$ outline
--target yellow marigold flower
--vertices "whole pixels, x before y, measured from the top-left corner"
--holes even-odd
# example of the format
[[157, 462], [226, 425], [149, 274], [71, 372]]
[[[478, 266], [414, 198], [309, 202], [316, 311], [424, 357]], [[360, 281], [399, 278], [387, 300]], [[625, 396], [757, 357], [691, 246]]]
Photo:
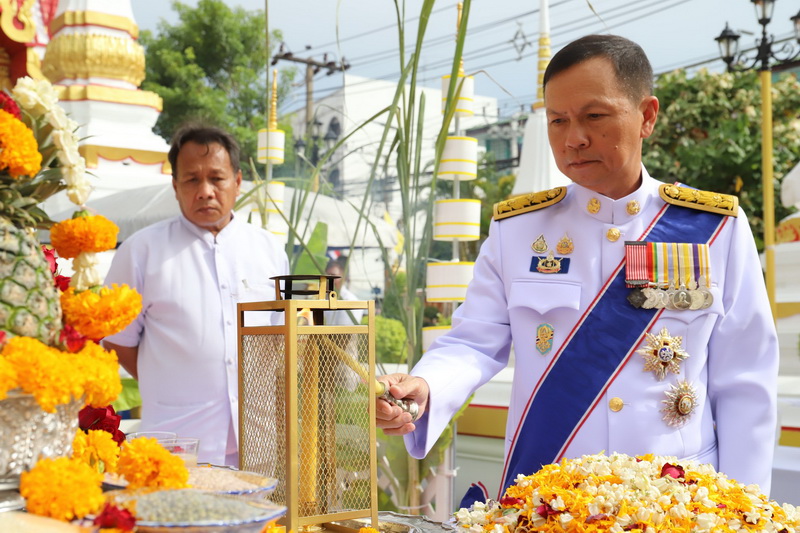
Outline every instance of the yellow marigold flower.
[[68, 219], [53, 225], [50, 230], [51, 243], [61, 258], [73, 258], [82, 252], [101, 252], [115, 248], [119, 228], [110, 220], [100, 215], [89, 215]]
[[16, 179], [23, 176], [35, 177], [41, 169], [42, 156], [38, 150], [38, 146], [33, 133], [23, 122], [4, 110], [0, 110], [0, 171], [6, 170], [11, 177]]
[[17, 373], [15, 367], [4, 358], [0, 356], [0, 400], [5, 399], [8, 391], [18, 387], [18, 382]]
[[56, 349], [46, 345], [35, 339], [26, 337], [14, 337], [9, 339], [2, 351], [2, 357], [16, 369], [18, 386], [25, 392], [33, 395], [42, 409], [47, 412], [54, 412], [56, 405], [65, 404], [83, 395], [85, 377], [81, 375], [80, 371], [74, 368], [65, 354]]
[[84, 462], [66, 457], [41, 460], [28, 472], [23, 472], [20, 477], [20, 493], [26, 500], [26, 508], [28, 512], [61, 520], [68, 521], [98, 512], [105, 502], [101, 487], [103, 476]]
[[128, 488], [132, 489], [146, 487], [178, 489], [187, 487], [189, 474], [184, 462], [180, 457], [171, 453], [158, 443], [155, 438], [140, 437], [131, 441], [126, 441], [122, 447], [117, 469], [117, 473], [125, 477], [128, 482]]
[[363, 527], [359, 529], [359, 533], [380, 533], [379, 530], [376, 529], [371, 527]]
[[74, 368], [84, 376], [83, 395], [87, 404], [96, 407], [103, 407], [114, 401], [123, 389], [119, 373], [119, 366], [115, 351], [108, 352], [97, 344], [88, 340], [80, 352], [64, 356], [72, 358]]
[[73, 458], [84, 462], [99, 472], [115, 473], [119, 459], [120, 447], [113, 439], [112, 433], [102, 430], [90, 430], [86, 433], [79, 429], [73, 442]]
[[121, 331], [138, 316], [142, 306], [142, 299], [138, 292], [125, 285], [119, 286], [115, 284], [110, 288], [102, 287], [97, 290], [90, 290], [77, 292], [72, 287], [61, 294], [61, 302], [64, 320], [80, 333], [92, 339], [98, 339], [115, 334]]

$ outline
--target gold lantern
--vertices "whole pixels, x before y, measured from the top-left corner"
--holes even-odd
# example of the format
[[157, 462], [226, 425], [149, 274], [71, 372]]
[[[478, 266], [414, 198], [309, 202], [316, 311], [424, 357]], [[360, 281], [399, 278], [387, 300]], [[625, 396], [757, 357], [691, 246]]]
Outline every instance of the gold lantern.
[[[283, 522], [287, 533], [324, 530], [357, 531], [332, 522], [368, 518], [378, 527], [375, 396], [383, 392], [375, 379], [374, 301], [341, 301], [333, 290], [334, 276], [276, 276], [276, 301], [238, 303], [238, 322], [240, 398], [240, 468], [278, 479], [279, 484], [272, 496], [273, 501], [289, 508]], [[368, 318], [366, 325], [324, 325], [325, 312], [347, 313], [347, 310], [364, 310]], [[270, 319], [259, 321], [280, 325], [248, 326], [245, 320], [251, 313], [265, 315]], [[310, 283], [319, 287], [297, 289], [297, 285]]]

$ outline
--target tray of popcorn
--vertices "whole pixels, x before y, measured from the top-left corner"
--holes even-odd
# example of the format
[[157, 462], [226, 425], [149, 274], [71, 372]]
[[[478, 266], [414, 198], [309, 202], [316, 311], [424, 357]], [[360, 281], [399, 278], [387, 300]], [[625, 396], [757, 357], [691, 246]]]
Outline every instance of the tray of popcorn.
[[113, 491], [108, 494], [110, 504], [129, 510], [136, 518], [136, 531], [140, 533], [258, 533], [264, 530], [266, 526], [286, 514], [286, 508], [267, 501], [254, 501], [223, 494], [212, 493], [194, 489], [175, 489], [171, 490]]
[[239, 470], [231, 467], [203, 464], [188, 468], [189, 474], [188, 485], [195, 489], [251, 499], [258, 500], [266, 499], [271, 492], [275, 489], [278, 483], [278, 479], [267, 477], [255, 472]]
[[548, 465], [532, 475], [518, 475], [499, 501], [478, 502], [456, 512], [453, 521], [458, 532], [523, 532], [602, 531], [693, 532], [724, 531], [753, 533], [761, 531], [788, 532], [800, 530], [800, 508], [771, 501], [761, 493], [757, 485], [744, 485], [718, 472], [710, 465], [673, 457], [648, 455], [635, 457], [619, 454], [605, 455], [599, 453]]

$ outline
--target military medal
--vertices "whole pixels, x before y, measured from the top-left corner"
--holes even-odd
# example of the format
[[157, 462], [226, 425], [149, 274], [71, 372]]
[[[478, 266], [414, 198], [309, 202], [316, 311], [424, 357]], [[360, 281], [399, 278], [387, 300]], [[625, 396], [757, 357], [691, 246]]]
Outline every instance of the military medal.
[[574, 251], [574, 247], [572, 239], [565, 233], [563, 237], [558, 242], [556, 248], [556, 252], [562, 255], [568, 255]]
[[665, 405], [661, 410], [663, 414], [663, 419], [669, 426], [679, 428], [686, 424], [694, 412], [698, 402], [697, 394], [693, 386], [683, 379], [675, 385], [670, 385], [670, 389], [666, 393], [667, 398], [661, 402]]
[[[626, 241], [626, 286], [640, 290], [641, 295], [631, 294], [627, 300], [636, 307], [646, 309], [693, 310], [706, 309], [713, 301], [713, 296], [707, 286], [708, 274], [708, 245], [687, 243], [654, 243], [638, 241]], [[645, 287], [652, 290], [645, 291]]]
[[533, 242], [531, 246], [532, 250], [538, 253], [544, 253], [548, 250], [548, 246], [545, 239], [543, 234], [539, 234], [541, 235]]
[[561, 272], [561, 261], [568, 261], [568, 259], [555, 258], [551, 250], [546, 257], [534, 257], [534, 261], [537, 261], [536, 270], [541, 273], [553, 274]]
[[536, 347], [539, 352], [543, 356], [550, 352], [553, 346], [554, 329], [552, 325], [544, 322], [537, 327]]
[[636, 352], [643, 355], [645, 362], [643, 371], [653, 371], [657, 379], [661, 381], [666, 377], [667, 371], [676, 374], [680, 374], [680, 363], [689, 357], [689, 354], [682, 349], [682, 337], [678, 336], [674, 337], [670, 336], [668, 330], [664, 326], [657, 336], [647, 332], [646, 336], [647, 345]]

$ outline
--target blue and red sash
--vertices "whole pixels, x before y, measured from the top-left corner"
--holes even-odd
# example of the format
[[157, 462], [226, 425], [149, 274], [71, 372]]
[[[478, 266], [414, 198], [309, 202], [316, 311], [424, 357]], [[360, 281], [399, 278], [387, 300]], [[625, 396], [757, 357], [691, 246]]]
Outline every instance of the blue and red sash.
[[[518, 474], [528, 475], [537, 471], [544, 465], [559, 461], [575, 435], [627, 361], [662, 310], [635, 308], [625, 300], [631, 290], [625, 286], [624, 258], [570, 334], [533, 390], [509, 449], [503, 474], [502, 495]], [[662, 242], [674, 241], [710, 244], [727, 220], [727, 216], [675, 206], [664, 206], [639, 240]]]

